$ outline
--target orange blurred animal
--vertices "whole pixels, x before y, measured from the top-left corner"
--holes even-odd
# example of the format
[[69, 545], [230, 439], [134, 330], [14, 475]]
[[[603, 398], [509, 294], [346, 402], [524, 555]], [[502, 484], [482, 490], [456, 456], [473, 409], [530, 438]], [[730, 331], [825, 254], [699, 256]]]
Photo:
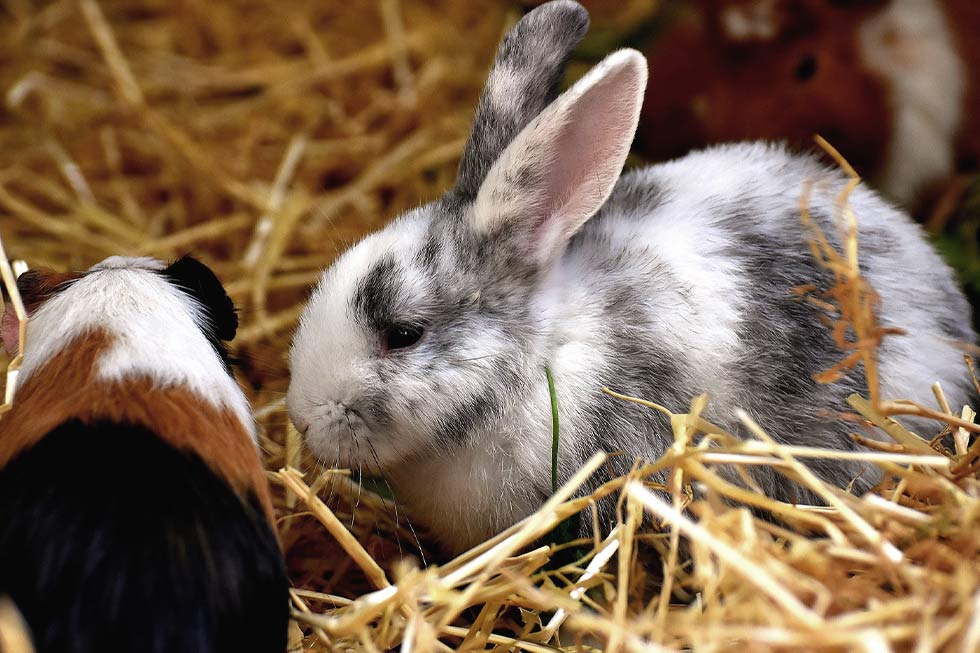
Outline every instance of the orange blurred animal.
[[654, 159], [669, 158], [706, 144], [745, 139], [779, 139], [811, 148], [813, 133], [824, 135], [863, 174], [894, 200], [912, 208], [959, 171], [976, 171], [980, 149], [980, 122], [974, 119], [980, 107], [980, 3], [975, 0], [702, 0], [679, 12], [677, 19], [648, 52], [650, 75], [639, 139], [639, 151]]

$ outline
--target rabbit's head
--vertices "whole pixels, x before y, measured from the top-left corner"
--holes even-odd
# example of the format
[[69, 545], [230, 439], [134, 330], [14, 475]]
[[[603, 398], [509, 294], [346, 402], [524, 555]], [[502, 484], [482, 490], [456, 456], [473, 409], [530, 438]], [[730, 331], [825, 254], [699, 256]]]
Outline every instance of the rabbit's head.
[[604, 204], [620, 174], [636, 128], [646, 77], [646, 62], [640, 54], [627, 50], [612, 54], [556, 99], [566, 59], [587, 28], [588, 15], [577, 3], [551, 2], [527, 14], [503, 39], [479, 104], [454, 187], [440, 200], [407, 213], [347, 251], [325, 272], [302, 316], [291, 352], [292, 378], [287, 400], [291, 417], [315, 453], [326, 462], [383, 469], [416, 458], [443, 455], [487, 430], [519, 401], [530, 383], [541, 384], [544, 373], [543, 337], [551, 328], [536, 311], [532, 297], [552, 273], [571, 236]]

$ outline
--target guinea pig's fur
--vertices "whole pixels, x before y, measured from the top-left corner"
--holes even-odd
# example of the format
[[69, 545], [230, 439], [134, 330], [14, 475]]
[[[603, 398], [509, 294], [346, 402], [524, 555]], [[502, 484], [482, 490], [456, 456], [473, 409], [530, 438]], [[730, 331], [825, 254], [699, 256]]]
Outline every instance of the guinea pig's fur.
[[[443, 198], [409, 212], [348, 250], [325, 272], [300, 320], [291, 351], [290, 415], [317, 456], [329, 463], [380, 470], [389, 478], [397, 498], [451, 550], [465, 549], [535, 511], [551, 492], [552, 413], [545, 368], [553, 373], [560, 419], [558, 481], [565, 481], [595, 452], [622, 453], [590, 481], [591, 487], [628, 470], [636, 458], [657, 459], [674, 443], [670, 420], [658, 412], [603, 395], [603, 385], [685, 413], [694, 397], [709, 393], [707, 418], [744, 437], [735, 409], [746, 409], [778, 442], [854, 451], [853, 424], [837, 418], [849, 394], [863, 390], [860, 369], [827, 386], [813, 378], [845, 357], [816, 309], [793, 294], [799, 287], [831, 288], [834, 278], [812, 258], [799, 206], [807, 187], [812, 218], [839, 249], [836, 201], [847, 180], [840, 171], [771, 143], [744, 143], [705, 150], [669, 163], [620, 174], [636, 128], [647, 66], [639, 52], [625, 50], [613, 53], [557, 98], [564, 60], [587, 29], [587, 14], [573, 1], [547, 3], [527, 15], [505, 36], [481, 97], [455, 185]], [[956, 341], [973, 341], [968, 305], [947, 267], [927, 243], [919, 226], [863, 186], [849, 200], [859, 220], [862, 271], [881, 296], [880, 321], [908, 332], [885, 341], [878, 354], [885, 395], [929, 402], [931, 383], [940, 379], [951, 403], [961, 406], [971, 389]], [[860, 461], [813, 460], [810, 468], [828, 483], [864, 492], [878, 480], [875, 467]], [[814, 502], [815, 496], [767, 466], [750, 471], [762, 491], [781, 501]], [[602, 527], [615, 524], [615, 501], [599, 505]]]
[[234, 336], [238, 318], [219, 281], [205, 265], [186, 257], [168, 266], [157, 260], [112, 257], [80, 274], [58, 275], [27, 271], [17, 283], [30, 313], [22, 367], [11, 411], [0, 419], [0, 595], [9, 594], [31, 628], [38, 653], [136, 651], [153, 653], [258, 651], [280, 653], [285, 650], [289, 587], [273, 522], [269, 490], [258, 454], [255, 428], [248, 402], [230, 372], [225, 342]]
[[980, 111], [980, 4], [972, 0], [709, 0], [688, 5], [649, 50], [650, 79], [639, 136], [639, 152], [660, 161], [706, 145], [748, 139], [780, 139], [811, 149], [815, 133], [825, 136], [864, 175], [892, 199], [911, 208], [959, 170], [976, 170], [980, 149], [980, 128], [974, 118]]

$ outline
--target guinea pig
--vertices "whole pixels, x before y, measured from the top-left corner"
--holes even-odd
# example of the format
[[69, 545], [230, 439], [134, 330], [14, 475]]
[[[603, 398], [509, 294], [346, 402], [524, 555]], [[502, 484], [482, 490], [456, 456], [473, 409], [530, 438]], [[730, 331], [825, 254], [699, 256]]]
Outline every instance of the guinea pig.
[[[234, 306], [210, 268], [188, 256], [168, 265], [155, 259], [111, 257], [79, 274], [26, 271], [17, 284], [29, 314], [23, 361], [11, 410], [0, 418], [0, 596], [10, 595], [32, 632], [37, 653], [88, 653], [122, 651], [156, 653], [257, 651], [279, 653], [285, 650], [288, 618], [288, 582], [276, 532], [269, 488], [259, 457], [256, 430], [248, 402], [231, 373], [226, 345], [238, 328]], [[6, 311], [2, 332], [7, 351], [17, 351], [17, 331], [12, 311]]]
[[976, 171], [980, 152], [980, 125], [974, 118], [980, 110], [980, 4], [972, 0], [707, 0], [688, 4], [648, 50], [650, 79], [638, 139], [638, 152], [655, 160], [669, 159], [710, 144], [749, 139], [781, 139], [797, 147], [812, 148], [814, 134], [821, 134], [885, 195], [909, 208], [918, 207], [959, 171]]
[[[772, 144], [746, 143], [704, 150], [669, 163], [621, 173], [637, 127], [648, 68], [641, 54], [627, 49], [611, 54], [560, 96], [557, 92], [566, 59], [588, 27], [587, 13], [568, 0], [544, 4], [526, 15], [504, 38], [483, 92], [454, 187], [438, 200], [407, 213], [346, 251], [323, 275], [304, 310], [292, 346], [287, 409], [312, 450], [324, 461], [383, 472], [397, 497], [451, 552], [468, 548], [534, 512], [551, 493], [553, 415], [545, 369], [553, 374], [560, 420], [557, 476], [566, 481], [595, 452], [622, 453], [590, 481], [590, 488], [628, 470], [635, 459], [659, 459], [674, 442], [670, 420], [656, 411], [618, 401], [600, 391], [604, 385], [683, 413], [695, 396], [709, 393], [708, 419], [745, 438], [735, 409], [743, 408], [780, 442], [852, 451], [851, 423], [824, 413], [846, 409], [846, 397], [865, 388], [859, 369], [828, 385], [814, 379], [844, 357], [816, 308], [794, 296], [795, 287], [830, 288], [834, 278], [812, 258], [799, 204], [808, 187], [810, 215], [838, 248], [836, 197], [848, 181], [840, 170]], [[878, 354], [884, 394], [928, 402], [931, 382], [941, 380], [952, 404], [961, 406], [971, 389], [956, 341], [974, 341], [968, 305], [946, 266], [911, 219], [862, 186], [849, 199], [859, 219], [863, 273], [881, 296], [879, 320], [908, 334], [886, 340]], [[863, 462], [817, 460], [811, 469], [828, 483], [864, 492], [876, 482], [875, 467]], [[751, 470], [757, 485], [777, 500], [811, 502], [817, 498], [768, 466]], [[615, 500], [600, 505], [601, 527], [616, 524]]]

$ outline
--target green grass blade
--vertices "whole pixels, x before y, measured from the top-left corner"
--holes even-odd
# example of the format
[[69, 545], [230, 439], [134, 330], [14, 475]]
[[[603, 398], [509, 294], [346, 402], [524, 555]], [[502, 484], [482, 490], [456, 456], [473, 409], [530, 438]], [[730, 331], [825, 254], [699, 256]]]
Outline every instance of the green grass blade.
[[553, 376], [549, 368], [545, 365], [545, 371], [548, 383], [552, 413], [553, 425], [552, 459], [551, 476], [552, 492], [557, 491], [558, 483], [558, 459], [559, 437], [560, 430], [559, 425], [559, 417], [556, 392]]

